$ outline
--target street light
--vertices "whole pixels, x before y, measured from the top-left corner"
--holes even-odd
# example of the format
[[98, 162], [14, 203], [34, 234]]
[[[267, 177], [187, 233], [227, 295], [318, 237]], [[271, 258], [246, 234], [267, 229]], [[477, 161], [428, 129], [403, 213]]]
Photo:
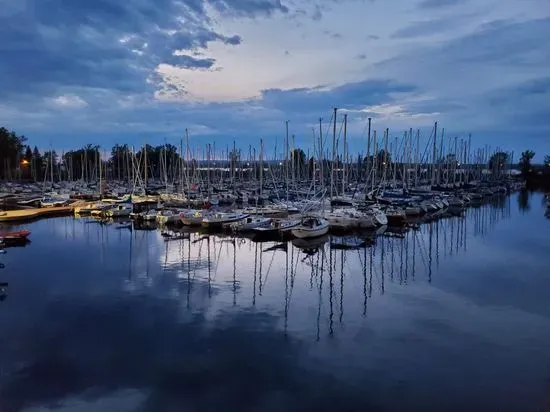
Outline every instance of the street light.
[[27, 159], [23, 159], [21, 162], [22, 167], [23, 166], [26, 166], [30, 163]]

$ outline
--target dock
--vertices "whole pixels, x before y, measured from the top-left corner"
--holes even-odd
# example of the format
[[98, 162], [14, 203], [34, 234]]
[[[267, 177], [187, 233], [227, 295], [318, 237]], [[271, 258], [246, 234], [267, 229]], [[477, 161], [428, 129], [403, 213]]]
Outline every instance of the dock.
[[31, 208], [15, 210], [0, 211], [0, 223], [22, 222], [45, 217], [69, 215], [73, 213], [75, 207], [85, 205], [87, 202], [78, 201], [66, 206], [59, 206], [43, 208]]

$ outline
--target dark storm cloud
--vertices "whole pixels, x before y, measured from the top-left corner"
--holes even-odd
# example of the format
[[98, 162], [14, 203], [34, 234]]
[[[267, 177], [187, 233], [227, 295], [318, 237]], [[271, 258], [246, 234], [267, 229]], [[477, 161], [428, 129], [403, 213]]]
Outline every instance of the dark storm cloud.
[[370, 80], [361, 82], [344, 84], [327, 90], [321, 86], [313, 88], [300, 88], [287, 90], [275, 89], [270, 89], [262, 91], [262, 106], [282, 110], [292, 113], [302, 113], [312, 121], [320, 114], [326, 112], [332, 107], [351, 110], [363, 108], [368, 105], [390, 103], [394, 101], [391, 93], [407, 93], [417, 90], [413, 85], [403, 84], [388, 80]]
[[70, 0], [26, 0], [18, 7], [0, 14], [0, 53], [2, 57], [0, 68], [0, 86], [4, 99], [18, 95], [48, 96], [70, 87], [102, 88], [127, 92], [142, 92], [153, 88], [146, 81], [158, 64], [168, 62], [182, 67], [193, 68], [212, 67], [213, 61], [202, 59], [191, 59], [187, 56], [178, 57], [173, 55], [174, 51], [184, 49], [206, 49], [209, 42], [220, 41], [228, 45], [238, 45], [243, 40], [237, 35], [226, 36], [213, 30], [204, 9], [207, 4], [219, 11], [249, 17], [273, 13], [277, 11], [286, 12], [286, 8], [278, 1], [261, 1], [243, 0], [234, 2], [197, 0], [186, 1], [168, 0], [131, 0], [127, 1], [109, 0], [86, 1]]

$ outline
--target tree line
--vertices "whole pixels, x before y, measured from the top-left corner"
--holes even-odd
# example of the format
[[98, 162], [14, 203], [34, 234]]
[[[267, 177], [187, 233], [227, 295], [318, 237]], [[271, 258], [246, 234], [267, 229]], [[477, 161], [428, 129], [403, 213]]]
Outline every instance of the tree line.
[[[198, 163], [190, 153], [184, 153], [182, 158], [183, 149], [170, 144], [166, 144], [155, 146], [145, 145], [136, 151], [127, 144], [113, 146], [109, 153], [102, 151], [99, 146], [88, 144], [79, 149], [59, 154], [53, 150], [41, 152], [36, 146], [32, 147], [27, 144], [27, 138], [0, 126], [0, 180], [32, 180], [36, 181], [49, 180], [75, 180], [98, 181], [100, 174], [107, 175], [112, 179], [121, 180], [129, 180], [138, 173], [142, 177], [153, 177], [165, 178], [171, 181], [177, 178], [182, 171], [181, 165], [188, 162], [190, 167], [195, 168]], [[527, 149], [521, 155], [518, 165], [522, 174], [526, 179], [535, 175], [550, 176], [550, 155], [545, 156], [543, 167], [531, 164], [536, 152]], [[305, 152], [299, 147], [290, 152], [289, 164], [298, 179], [312, 173], [314, 157], [307, 159]], [[380, 150], [377, 154], [366, 157], [357, 156], [357, 170], [363, 170], [375, 164], [380, 169], [392, 164], [391, 153]], [[494, 175], [499, 175], [509, 166], [510, 158], [507, 152], [498, 151], [489, 158], [488, 167]], [[234, 170], [243, 161], [240, 150], [227, 151], [226, 166]], [[443, 163], [457, 163], [456, 156], [451, 154], [439, 161]], [[329, 170], [330, 160], [324, 159], [323, 163], [325, 172]], [[342, 167], [343, 160], [339, 155], [335, 161], [337, 167]], [[203, 153], [203, 158], [209, 158], [210, 154]]]

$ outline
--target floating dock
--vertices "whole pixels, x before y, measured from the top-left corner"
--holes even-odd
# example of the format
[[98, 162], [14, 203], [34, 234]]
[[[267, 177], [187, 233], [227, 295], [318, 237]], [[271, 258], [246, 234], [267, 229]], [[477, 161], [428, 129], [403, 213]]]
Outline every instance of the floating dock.
[[60, 206], [41, 208], [31, 208], [15, 210], [0, 211], [0, 223], [9, 222], [21, 222], [40, 218], [44, 217], [70, 215], [73, 211], [75, 207], [84, 205], [88, 202], [79, 201], [66, 206]]

